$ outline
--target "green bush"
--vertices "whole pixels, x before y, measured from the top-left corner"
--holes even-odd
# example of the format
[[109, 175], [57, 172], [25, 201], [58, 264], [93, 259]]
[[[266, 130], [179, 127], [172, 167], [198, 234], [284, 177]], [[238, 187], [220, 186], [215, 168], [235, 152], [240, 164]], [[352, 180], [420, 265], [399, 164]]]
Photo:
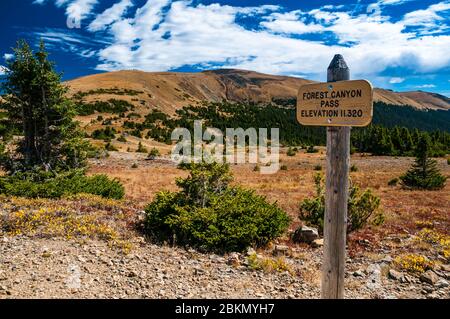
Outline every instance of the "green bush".
[[138, 147], [139, 148], [135, 151], [138, 153], [147, 153], [148, 151], [146, 147], [145, 148], [141, 142], [139, 142]]
[[280, 170], [285, 171], [289, 170], [288, 169], [287, 165], [281, 165]]
[[114, 145], [109, 142], [105, 145], [105, 150], [108, 151], [115, 152], [113, 151], [118, 151], [118, 150]]
[[[363, 192], [356, 186], [351, 185], [349, 190], [348, 207], [348, 214], [347, 231], [350, 232], [363, 228], [371, 218], [371, 217], [378, 209], [380, 205], [380, 199], [372, 193], [370, 189], [367, 189]], [[316, 195], [312, 198], [307, 198], [300, 203], [300, 211], [299, 218], [308, 224], [319, 228], [322, 233], [324, 224], [325, 202], [325, 191], [322, 180], [322, 174], [317, 173], [314, 177]]]
[[58, 174], [40, 171], [23, 173], [18, 173], [14, 175], [6, 176], [0, 178], [0, 193], [4, 195], [34, 198], [59, 198], [63, 196], [68, 195], [83, 193], [98, 195], [106, 198], [121, 199], [124, 195], [124, 188], [118, 180], [114, 179], [110, 179], [105, 175], [86, 176], [82, 170], [74, 170]]
[[100, 140], [109, 141], [114, 138], [115, 138], [115, 134], [118, 132], [115, 129], [109, 126], [108, 126], [104, 129], [98, 129], [93, 132], [91, 136], [92, 136], [93, 139]]
[[350, 172], [357, 172], [358, 171], [358, 167], [354, 164], [352, 164], [350, 168]]
[[314, 166], [314, 170], [317, 171], [321, 171], [322, 170], [322, 166], [319, 164], [318, 164]]
[[156, 148], [152, 148], [149, 153], [148, 156], [149, 159], [154, 159], [159, 156], [160, 156], [160, 153], [158, 149]]
[[399, 181], [399, 178], [394, 178], [390, 180], [389, 179], [388, 186], [396, 186]]
[[190, 170], [189, 177], [177, 180], [177, 185], [181, 188], [181, 192], [159, 192], [155, 199], [146, 209], [145, 227], [148, 234], [157, 240], [195, 247], [202, 250], [219, 252], [242, 251], [251, 246], [262, 246], [284, 233], [289, 225], [289, 216], [274, 203], [268, 203], [264, 197], [257, 195], [252, 191], [237, 187], [228, 186], [233, 177], [229, 171], [229, 166], [215, 163], [202, 163], [182, 166]]
[[118, 140], [117, 141], [124, 143], [128, 143], [127, 142], [126, 138], [122, 135], [116, 139]]
[[450, 158], [447, 158], [447, 164], [450, 165]]
[[318, 149], [316, 149], [312, 144], [310, 147], [309, 145], [306, 151], [306, 153], [318, 153]]
[[296, 151], [292, 148], [290, 147], [287, 152], [287, 156], [294, 156], [296, 155]]

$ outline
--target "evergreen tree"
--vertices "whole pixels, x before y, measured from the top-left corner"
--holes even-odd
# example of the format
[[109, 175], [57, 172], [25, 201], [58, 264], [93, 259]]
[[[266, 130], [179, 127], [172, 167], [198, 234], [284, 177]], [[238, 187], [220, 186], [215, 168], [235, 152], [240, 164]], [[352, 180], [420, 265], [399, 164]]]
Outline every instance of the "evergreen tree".
[[37, 168], [47, 171], [57, 171], [84, 167], [90, 145], [84, 139], [83, 133], [79, 130], [78, 123], [74, 121], [75, 111], [74, 105], [66, 96], [67, 88], [61, 84], [61, 75], [55, 72], [53, 63], [48, 60], [48, 54], [42, 41], [38, 52], [33, 52], [25, 40], [19, 41], [15, 52], [15, 58], [7, 64], [8, 69], [5, 81], [1, 84], [0, 91], [4, 92], [3, 98], [4, 100], [3, 107], [6, 111], [8, 120], [12, 123], [16, 131], [22, 138], [18, 140], [15, 152], [9, 152], [2, 161], [1, 165], [11, 173], [19, 171], [29, 171]]
[[437, 167], [437, 162], [434, 160], [429, 158], [429, 155], [431, 144], [430, 138], [428, 134], [422, 134], [419, 139], [415, 152], [416, 152], [416, 158], [414, 163], [410, 169], [402, 176], [400, 178], [405, 186], [414, 188], [434, 190], [443, 188], [445, 184], [446, 179], [447, 178], [441, 175]]

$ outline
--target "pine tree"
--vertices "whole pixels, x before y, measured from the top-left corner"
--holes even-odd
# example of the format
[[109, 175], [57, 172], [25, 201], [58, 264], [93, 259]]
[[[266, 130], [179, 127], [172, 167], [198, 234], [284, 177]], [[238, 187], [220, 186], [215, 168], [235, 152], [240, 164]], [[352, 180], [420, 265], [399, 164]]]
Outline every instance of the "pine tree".
[[48, 60], [48, 54], [42, 41], [38, 52], [33, 52], [25, 40], [20, 40], [15, 51], [15, 58], [8, 63], [6, 77], [0, 88], [4, 93], [3, 97], [4, 101], [3, 106], [7, 113], [7, 117], [22, 138], [18, 140], [15, 152], [7, 154], [6, 160], [2, 161], [2, 166], [11, 173], [18, 171], [29, 171], [37, 168], [47, 171], [57, 171], [83, 167], [89, 150], [89, 143], [84, 140], [83, 133], [79, 130], [78, 123], [74, 121], [75, 111], [75, 106], [66, 96], [68, 89], [61, 84], [61, 75], [55, 72], [53, 63]]
[[422, 134], [419, 138], [415, 153], [416, 151], [416, 158], [414, 163], [410, 169], [402, 176], [400, 178], [405, 186], [414, 188], [434, 190], [443, 188], [445, 184], [446, 178], [445, 176], [441, 175], [437, 167], [437, 162], [429, 157], [431, 142], [428, 134]]

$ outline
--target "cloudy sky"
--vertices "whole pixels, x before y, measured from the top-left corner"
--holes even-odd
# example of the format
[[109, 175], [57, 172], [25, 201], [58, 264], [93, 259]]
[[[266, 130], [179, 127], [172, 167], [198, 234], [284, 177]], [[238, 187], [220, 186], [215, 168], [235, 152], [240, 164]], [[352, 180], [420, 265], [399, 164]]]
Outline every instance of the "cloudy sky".
[[343, 54], [352, 71], [352, 78], [366, 78], [377, 86], [402, 91], [422, 89], [450, 96], [450, 0], [348, 0], [344, 1], [322, 0], [255, 1], [237, 0], [9, 0], [1, 0], [0, 5], [0, 66], [13, 57], [11, 48], [19, 38], [24, 38], [36, 45], [41, 37], [47, 43], [51, 56], [66, 79], [94, 73], [124, 69], [137, 69], [147, 71], [197, 71], [220, 68], [240, 68], [275, 74], [298, 76], [318, 80], [325, 80], [326, 67], [335, 53]]

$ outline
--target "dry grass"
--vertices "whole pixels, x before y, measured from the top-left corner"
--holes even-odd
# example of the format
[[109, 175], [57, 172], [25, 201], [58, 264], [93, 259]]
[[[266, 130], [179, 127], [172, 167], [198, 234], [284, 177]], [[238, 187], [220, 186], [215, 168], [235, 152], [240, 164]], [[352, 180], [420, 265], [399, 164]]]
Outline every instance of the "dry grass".
[[[399, 186], [388, 186], [388, 181], [401, 175], [412, 164], [413, 158], [374, 157], [370, 156], [354, 155], [351, 161], [358, 167], [358, 171], [350, 173], [352, 181], [363, 188], [372, 188], [375, 194], [381, 197], [381, 205], [386, 217], [386, 223], [380, 227], [370, 226], [349, 236], [350, 254], [365, 251], [369, 248], [373, 250], [377, 248], [381, 238], [387, 238], [392, 235], [396, 238], [419, 232], [422, 228], [430, 228], [429, 221], [433, 222], [433, 229], [444, 235], [449, 235], [450, 225], [450, 184], [440, 191], [412, 191], [403, 189]], [[292, 157], [286, 156], [286, 150], [282, 150], [281, 163], [288, 166], [288, 170], [271, 175], [263, 175], [254, 170], [254, 165], [250, 164], [240, 165], [232, 165], [236, 183], [256, 190], [256, 192], [267, 197], [271, 201], [276, 201], [293, 219], [292, 230], [298, 225], [298, 207], [301, 200], [314, 194], [313, 175], [315, 174], [314, 167], [318, 164], [322, 165], [325, 173], [325, 148], [319, 148], [319, 153], [313, 154], [307, 154], [303, 151]], [[138, 160], [138, 169], [130, 169], [133, 162], [130, 157], [134, 158], [139, 155], [127, 154], [128, 158], [118, 152], [98, 165], [93, 165], [91, 173], [105, 173], [113, 177], [117, 177], [124, 183], [126, 190], [126, 197], [134, 202], [136, 206], [142, 208], [153, 199], [157, 192], [163, 190], [176, 191], [175, 178], [185, 176], [186, 172], [178, 169], [168, 160], [150, 161]], [[446, 164], [445, 159], [438, 159], [439, 167], [445, 175], [450, 176], [450, 166]], [[411, 247], [387, 240], [387, 245], [401, 252], [403, 248], [410, 251]], [[420, 243], [415, 243], [416, 248], [420, 247]]]

